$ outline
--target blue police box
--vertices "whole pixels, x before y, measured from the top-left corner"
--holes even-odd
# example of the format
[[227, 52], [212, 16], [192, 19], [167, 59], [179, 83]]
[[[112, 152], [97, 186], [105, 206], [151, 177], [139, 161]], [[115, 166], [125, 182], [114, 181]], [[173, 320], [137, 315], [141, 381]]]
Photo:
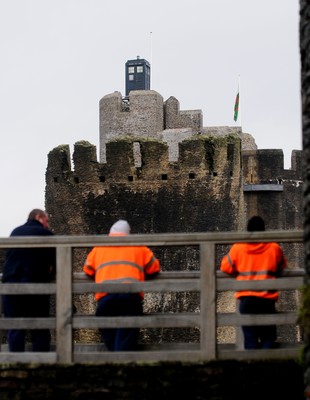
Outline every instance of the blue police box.
[[125, 65], [126, 92], [126, 96], [128, 96], [131, 90], [150, 90], [150, 64], [148, 61], [137, 56], [137, 59], [133, 60], [128, 60]]

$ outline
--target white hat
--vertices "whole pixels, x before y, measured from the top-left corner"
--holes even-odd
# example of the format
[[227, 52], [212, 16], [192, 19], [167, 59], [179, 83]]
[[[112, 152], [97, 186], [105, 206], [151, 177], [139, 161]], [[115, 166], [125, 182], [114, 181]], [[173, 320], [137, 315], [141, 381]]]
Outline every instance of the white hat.
[[114, 223], [110, 229], [110, 233], [118, 233], [129, 234], [130, 232], [130, 226], [127, 221], [123, 220], [120, 220], [115, 223]]

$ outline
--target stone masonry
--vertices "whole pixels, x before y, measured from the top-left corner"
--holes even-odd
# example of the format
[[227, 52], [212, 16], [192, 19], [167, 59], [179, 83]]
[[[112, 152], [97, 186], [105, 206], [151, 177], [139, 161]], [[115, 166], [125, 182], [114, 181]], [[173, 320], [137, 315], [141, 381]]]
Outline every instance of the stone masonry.
[[[61, 145], [49, 152], [46, 176], [46, 208], [51, 217], [52, 226], [57, 234], [106, 234], [117, 218], [125, 218], [130, 222], [133, 233], [190, 232], [243, 230], [249, 215], [260, 214], [267, 221], [267, 229], [300, 229], [302, 225], [301, 151], [293, 151], [292, 156], [292, 169], [284, 170], [282, 150], [258, 150], [252, 136], [242, 132], [240, 128], [224, 127], [203, 127], [201, 111], [180, 111], [178, 101], [172, 96], [164, 103], [161, 95], [154, 91], [132, 91], [125, 101], [119, 92], [105, 96], [100, 101], [100, 151], [101, 159], [98, 163], [96, 147], [87, 141], [75, 142], [73, 156], [74, 170], [71, 164], [69, 145]], [[197, 270], [199, 266], [197, 249], [163, 249], [155, 248], [155, 252], [161, 261], [162, 270]], [[168, 303], [171, 310], [194, 311], [198, 305], [193, 295], [183, 294], [179, 295], [158, 295], [146, 300], [146, 310], [167, 310]], [[285, 249], [291, 268], [300, 267], [301, 251], [300, 246], [289, 245]], [[74, 269], [80, 271], [86, 253], [80, 250]], [[77, 309], [85, 307], [89, 302], [82, 299], [76, 301]], [[218, 248], [216, 267], [226, 249]], [[197, 338], [198, 332], [190, 332], [190, 339]], [[286, 300], [296, 302], [296, 298]], [[93, 305], [89, 305], [89, 310], [93, 310]]]

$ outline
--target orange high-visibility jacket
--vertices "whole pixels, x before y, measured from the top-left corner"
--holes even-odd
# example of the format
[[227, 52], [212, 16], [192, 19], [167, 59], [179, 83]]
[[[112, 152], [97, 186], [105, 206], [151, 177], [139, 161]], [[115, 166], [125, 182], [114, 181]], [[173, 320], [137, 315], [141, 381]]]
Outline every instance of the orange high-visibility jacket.
[[[223, 257], [220, 268], [224, 272], [235, 277], [238, 280], [253, 280], [274, 279], [281, 274], [282, 270], [286, 267], [287, 263], [286, 259], [280, 246], [277, 243], [272, 242], [268, 243], [237, 243], [233, 245], [228, 253]], [[277, 291], [272, 290], [268, 291], [237, 291], [234, 297], [239, 298], [243, 296], [256, 296], [277, 300], [279, 295]]]
[[[96, 283], [108, 282], [120, 282], [127, 283], [145, 280], [145, 275], [150, 275], [157, 274], [160, 270], [160, 263], [149, 248], [145, 246], [109, 246], [105, 247], [94, 247], [88, 255], [82, 270], [88, 275], [94, 278]], [[108, 293], [95, 293], [95, 299], [98, 300]], [[143, 299], [144, 293], [139, 293]]]

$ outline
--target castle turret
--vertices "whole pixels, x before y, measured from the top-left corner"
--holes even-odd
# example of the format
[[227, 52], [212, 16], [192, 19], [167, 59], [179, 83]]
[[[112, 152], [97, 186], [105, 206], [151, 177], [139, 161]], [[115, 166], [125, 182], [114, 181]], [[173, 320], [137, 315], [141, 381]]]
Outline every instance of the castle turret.
[[129, 136], [136, 139], [148, 137], [149, 138], [160, 139], [164, 128], [164, 111], [163, 97], [155, 91], [149, 90], [138, 90], [130, 92], [128, 99], [123, 99], [121, 93], [117, 92], [104, 96], [100, 101], [100, 162], [106, 162], [106, 143], [119, 138]]

